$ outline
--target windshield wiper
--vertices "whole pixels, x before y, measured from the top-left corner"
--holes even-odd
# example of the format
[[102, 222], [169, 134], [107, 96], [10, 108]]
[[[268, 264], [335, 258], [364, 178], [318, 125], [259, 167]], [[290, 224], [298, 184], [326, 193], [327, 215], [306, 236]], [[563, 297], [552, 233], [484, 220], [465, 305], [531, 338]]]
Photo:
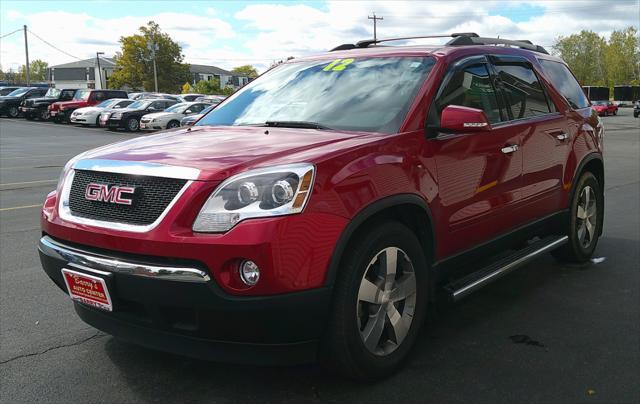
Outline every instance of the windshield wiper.
[[333, 130], [328, 127], [315, 122], [303, 121], [267, 121], [263, 124], [268, 127], [298, 128], [312, 129], [327, 130]]

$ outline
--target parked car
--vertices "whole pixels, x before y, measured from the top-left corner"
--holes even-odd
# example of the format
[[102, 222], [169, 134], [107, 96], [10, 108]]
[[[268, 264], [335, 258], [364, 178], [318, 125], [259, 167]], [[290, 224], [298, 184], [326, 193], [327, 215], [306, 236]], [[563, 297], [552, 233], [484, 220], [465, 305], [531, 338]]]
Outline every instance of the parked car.
[[191, 102], [196, 101], [197, 98], [205, 96], [202, 94], [197, 94], [191, 93], [189, 94], [181, 94], [180, 97], [186, 102]]
[[210, 105], [198, 114], [190, 115], [187, 116], [181, 119], [180, 126], [191, 126], [197, 122], [201, 117], [205, 115], [217, 106], [215, 105], [211, 105], [210, 103]]
[[225, 96], [213, 95], [205, 95], [207, 96], [198, 97], [195, 101], [201, 102], [205, 102], [207, 103], [216, 105], [223, 101], [226, 97]]
[[0, 96], [0, 116], [5, 115], [12, 118], [16, 118], [20, 115], [19, 107], [22, 102], [27, 99], [42, 97], [47, 93], [47, 88], [35, 87], [21, 87], [4, 96]]
[[163, 111], [172, 105], [176, 104], [176, 100], [164, 99], [142, 99], [133, 103], [126, 108], [121, 110], [112, 112], [109, 117], [107, 126], [110, 130], [123, 129], [127, 131], [137, 131], [140, 126], [140, 120], [142, 116], [150, 113]]
[[59, 102], [52, 103], [49, 108], [49, 115], [57, 122], [65, 122], [69, 124], [72, 112], [79, 108], [87, 107], [96, 105], [105, 100], [115, 98], [128, 98], [126, 91], [116, 90], [78, 90], [75, 94], [73, 99], [69, 101]]
[[618, 106], [612, 102], [608, 101], [592, 101], [592, 107], [599, 115], [604, 116], [613, 115], [617, 115], [618, 110]]
[[5, 96], [14, 91], [20, 88], [21, 87], [9, 86], [3, 86], [5, 87], [0, 87], [0, 96]]
[[198, 102], [186, 102], [176, 104], [161, 112], [150, 113], [143, 116], [140, 120], [140, 129], [145, 130], [153, 130], [170, 129], [179, 127], [181, 119], [187, 116], [200, 113], [210, 105]]
[[49, 107], [52, 103], [72, 100], [77, 90], [78, 89], [63, 89], [49, 88], [43, 98], [35, 98], [25, 99], [21, 104], [19, 108], [20, 111], [26, 119], [30, 120], [38, 117], [41, 120], [49, 120]]
[[[145, 346], [203, 359], [249, 363], [294, 363], [318, 359], [334, 372], [363, 381], [392, 375], [411, 354], [421, 326], [437, 299], [456, 301], [550, 250], [559, 261], [589, 262], [602, 231], [604, 208], [603, 124], [565, 63], [533, 43], [455, 33], [445, 46], [379, 46], [372, 40], [338, 46], [334, 51], [281, 64], [251, 82], [190, 127], [101, 147], [75, 157], [64, 168], [57, 190], [47, 195], [41, 216], [42, 234], [38, 247], [45, 272], [70, 297], [81, 319], [102, 331]], [[510, 296], [502, 309], [515, 310]]]
[[100, 126], [99, 117], [103, 112], [126, 108], [135, 101], [127, 98], [126, 99], [120, 98], [113, 98], [104, 101], [95, 106], [91, 107], [78, 108], [72, 113], [70, 119], [71, 123]]

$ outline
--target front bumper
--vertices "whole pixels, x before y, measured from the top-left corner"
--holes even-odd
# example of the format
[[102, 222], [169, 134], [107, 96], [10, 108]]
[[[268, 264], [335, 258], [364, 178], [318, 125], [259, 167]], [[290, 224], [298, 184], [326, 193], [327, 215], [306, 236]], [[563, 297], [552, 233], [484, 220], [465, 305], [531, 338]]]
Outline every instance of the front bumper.
[[325, 327], [332, 290], [325, 287], [298, 292], [271, 296], [249, 297], [231, 296], [222, 291], [210, 277], [206, 266], [196, 261], [171, 260], [120, 253], [64, 243], [46, 235], [39, 242], [40, 257], [45, 272], [62, 290], [67, 292], [61, 271], [64, 267], [96, 276], [95, 270], [108, 274], [107, 284], [113, 301], [114, 312], [107, 312], [74, 302], [76, 311], [85, 322], [112, 335], [152, 348], [184, 355], [213, 360], [251, 364], [298, 363], [314, 361], [319, 341]]
[[159, 130], [165, 129], [161, 123], [157, 122], [151, 122], [153, 121], [146, 122], [141, 120], [140, 123], [140, 129], [144, 131]]
[[106, 125], [109, 128], [114, 128], [116, 129], [120, 128], [124, 128], [124, 123], [122, 119], [119, 119], [109, 118]]

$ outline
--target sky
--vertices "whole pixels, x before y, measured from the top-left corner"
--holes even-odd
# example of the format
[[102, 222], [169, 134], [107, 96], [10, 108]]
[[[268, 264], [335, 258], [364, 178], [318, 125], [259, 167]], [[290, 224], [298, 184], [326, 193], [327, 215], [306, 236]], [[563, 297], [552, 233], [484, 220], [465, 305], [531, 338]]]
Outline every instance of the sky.
[[[373, 22], [366, 18], [374, 12], [384, 20], [378, 22], [378, 38], [464, 32], [475, 32], [483, 36], [530, 40], [549, 49], [558, 36], [566, 36], [584, 29], [592, 30], [606, 37], [614, 30], [632, 25], [638, 27], [640, 19], [640, 0], [613, 0], [519, 1], [515, 0], [435, 1], [217, 1], [162, 0], [148, 1], [64, 1], [0, 0], [0, 66], [6, 71], [24, 64], [24, 37], [21, 31], [10, 34], [27, 24], [30, 60], [41, 59], [53, 65], [94, 57], [97, 51], [111, 57], [119, 48], [118, 38], [136, 33], [138, 28], [152, 19], [181, 46], [187, 63], [213, 65], [228, 69], [250, 63], [263, 72], [273, 61], [323, 52], [343, 43], [352, 43], [373, 37]], [[425, 40], [421, 43], [442, 43], [442, 40]]]

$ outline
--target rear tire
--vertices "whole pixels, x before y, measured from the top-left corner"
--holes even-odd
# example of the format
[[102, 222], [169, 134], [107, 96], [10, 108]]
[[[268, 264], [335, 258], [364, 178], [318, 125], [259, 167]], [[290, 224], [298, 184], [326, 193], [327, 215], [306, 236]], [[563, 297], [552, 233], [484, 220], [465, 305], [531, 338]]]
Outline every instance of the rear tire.
[[604, 211], [603, 207], [603, 193], [600, 184], [594, 175], [590, 172], [585, 172], [579, 179], [571, 200], [570, 215], [567, 232], [569, 239], [567, 244], [560, 248], [552, 252], [552, 255], [561, 262], [574, 263], [582, 263], [588, 261], [591, 257], [597, 245], [602, 228]]
[[426, 316], [428, 297], [427, 265], [423, 250], [415, 235], [406, 226], [394, 221], [384, 221], [370, 227], [349, 247], [350, 254], [342, 264], [334, 286], [334, 296], [326, 335], [322, 342], [322, 364], [332, 372], [337, 372], [347, 377], [362, 381], [368, 381], [387, 377], [397, 370], [408, 355], [415, 342], [419, 330]]
[[617, 110], [614, 110], [613, 113], [614, 116], [617, 115]]

